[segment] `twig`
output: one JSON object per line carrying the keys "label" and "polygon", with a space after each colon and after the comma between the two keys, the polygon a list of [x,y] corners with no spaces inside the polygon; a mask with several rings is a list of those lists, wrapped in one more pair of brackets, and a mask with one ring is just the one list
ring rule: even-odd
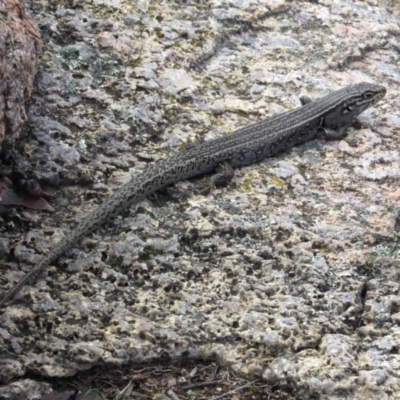
{"label": "twig", "polygon": [[167,394],[172,397],[173,400],[179,400],[178,396],[170,389],[171,390],[168,390]]}
{"label": "twig", "polygon": [[192,389],[206,387],[216,385],[220,383],[221,383],[220,379],[215,381],[201,382],[180,387],[184,390],[190,390]]}
{"label": "twig", "polygon": [[232,394],[242,389],[252,385],[260,380],[261,379],[258,379],[252,382],[249,382],[246,384],[230,391],[226,393],[219,396],[213,398],[212,400],[216,400],[224,397],[230,394]]}

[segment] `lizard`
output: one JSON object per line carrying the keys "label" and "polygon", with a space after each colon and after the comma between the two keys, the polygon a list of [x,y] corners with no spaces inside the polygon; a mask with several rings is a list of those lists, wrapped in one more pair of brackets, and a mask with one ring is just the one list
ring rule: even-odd
{"label": "lizard", "polygon": [[233,168],[255,163],[320,136],[326,139],[337,140],[345,137],[347,128],[351,126],[357,116],[369,107],[375,104],[386,95],[385,86],[363,82],[342,88],[314,101],[305,96],[299,98],[303,106],[241,128],[228,135],[195,145],[165,159],[152,163],[143,171],[136,174],[103,202],[62,239],[27,273],[7,292],[0,302],[0,307],[4,305],[33,277],[48,266],[78,241],[124,209],[154,192],[166,186],[182,180],[214,171],[218,172],[211,179],[211,183],[215,185],[233,178]]}

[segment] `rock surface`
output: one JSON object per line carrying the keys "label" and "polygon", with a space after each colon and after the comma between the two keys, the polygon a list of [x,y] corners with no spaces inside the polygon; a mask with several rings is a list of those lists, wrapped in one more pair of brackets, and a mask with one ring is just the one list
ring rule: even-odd
{"label": "rock surface", "polygon": [[[34,11],[45,43],[37,89],[32,98],[31,139],[24,141],[15,161],[21,171],[48,186],[56,214],[50,215],[15,209],[1,221],[0,233],[7,246],[0,265],[2,290],[11,287],[68,229],[124,181],[150,163],[180,150],[187,142],[212,139],[256,121],[299,106],[298,96],[305,93],[315,99],[333,90],[364,80],[385,85],[389,92],[377,106],[365,112],[345,139],[337,143],[315,140],[270,160],[238,170],[232,183],[205,196],[196,195],[196,182],[181,182],[132,207],[71,250],[3,310],[0,319],[0,390],[9,393],[22,382],[28,370],[41,377],[69,376],[100,363],[113,365],[201,356],[213,357],[247,377],[261,377],[275,386],[291,387],[296,398],[363,399],[400,399],[400,362],[399,197],[400,82],[398,40],[400,29],[397,17],[375,1],[327,0],[319,3],[278,0],[155,2],[148,0],[84,0],[65,2],[37,0]],[[40,384],[29,383],[33,393],[40,391]]]}
{"label": "rock surface", "polygon": [[37,69],[42,46],[40,35],[36,26],[30,15],[26,12],[22,1],[14,0],[0,0],[0,114],[0,149],[4,139],[8,143],[12,143],[19,136],[22,124],[26,121],[25,103],[30,99],[34,79]]}

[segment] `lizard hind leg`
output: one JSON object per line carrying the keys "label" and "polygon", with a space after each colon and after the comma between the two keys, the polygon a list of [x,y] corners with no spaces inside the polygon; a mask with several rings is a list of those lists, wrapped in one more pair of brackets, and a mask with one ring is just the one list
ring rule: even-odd
{"label": "lizard hind leg", "polygon": [[224,163],[219,164],[216,169],[216,173],[210,178],[210,183],[213,187],[217,186],[224,186],[226,185],[233,179],[234,175],[234,171],[232,167],[229,162],[222,162]]}
{"label": "lizard hind leg", "polygon": [[215,168],[215,173],[208,179],[202,179],[197,185],[196,193],[205,195],[210,193],[213,188],[227,185],[231,181],[234,176],[234,170],[229,162],[224,162],[220,164]]}

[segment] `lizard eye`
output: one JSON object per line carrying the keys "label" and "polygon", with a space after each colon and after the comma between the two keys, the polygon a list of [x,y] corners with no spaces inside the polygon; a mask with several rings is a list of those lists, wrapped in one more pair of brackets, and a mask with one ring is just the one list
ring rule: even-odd
{"label": "lizard eye", "polygon": [[354,110],[354,106],[350,105],[348,106],[347,107],[348,112],[349,111],[353,111]]}
{"label": "lizard eye", "polygon": [[372,98],[373,97],[373,93],[371,92],[366,92],[364,95],[365,98],[368,99]]}

